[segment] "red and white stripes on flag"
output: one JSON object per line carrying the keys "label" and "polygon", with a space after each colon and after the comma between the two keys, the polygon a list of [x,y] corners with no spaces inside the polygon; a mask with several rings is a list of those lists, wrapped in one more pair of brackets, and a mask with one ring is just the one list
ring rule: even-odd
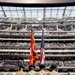
{"label": "red and white stripes on flag", "polygon": [[40,59],[40,64],[44,64],[45,62],[45,55],[44,44],[44,30],[42,30],[42,40],[40,53],[41,54]]}
{"label": "red and white stripes on flag", "polygon": [[45,63],[45,53],[43,48],[41,48],[41,56],[40,63],[43,64]]}

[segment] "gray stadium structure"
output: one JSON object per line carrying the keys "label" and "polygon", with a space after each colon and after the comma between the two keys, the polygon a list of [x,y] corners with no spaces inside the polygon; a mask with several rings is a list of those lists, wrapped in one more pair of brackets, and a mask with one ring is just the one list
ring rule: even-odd
{"label": "gray stadium structure", "polygon": [[[25,66],[25,71],[28,71],[29,62],[30,50],[30,40],[31,28],[33,28],[34,36],[36,44],[37,50],[40,59],[40,51],[41,45],[42,39],[41,41],[42,33],[42,27],[44,31],[44,40],[45,48],[44,46],[45,52],[45,58],[46,60],[45,65],[47,70],[50,70],[50,67],[52,63],[55,63],[58,67],[58,72],[62,75],[62,74],[67,75],[67,74],[69,71],[71,75],[75,75],[74,73],[75,71],[75,36],[75,2],[67,2],[67,0],[65,0],[66,2],[61,3],[57,3],[45,5],[44,3],[40,5],[38,2],[38,4],[26,4],[4,2],[1,1],[0,4],[1,4],[0,7],[0,72],[4,72],[5,70],[9,70],[11,73],[12,71],[14,72],[18,70],[20,64],[21,65]],[[38,71],[39,71],[39,67],[40,62],[38,61],[36,65],[34,66],[36,66],[35,70]],[[29,7],[32,6],[33,5],[33,7]]]}

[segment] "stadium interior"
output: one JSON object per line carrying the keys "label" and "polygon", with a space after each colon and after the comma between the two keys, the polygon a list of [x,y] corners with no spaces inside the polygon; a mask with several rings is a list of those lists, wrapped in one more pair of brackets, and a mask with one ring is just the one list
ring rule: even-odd
{"label": "stadium interior", "polygon": [[[58,67],[58,71],[60,74],[61,75],[68,75],[68,73],[69,71],[71,75],[75,75],[75,41],[75,6],[68,6],[44,7],[27,7],[9,6],[0,6],[0,70],[1,74],[7,70],[12,73],[11,75],[17,71],[19,67],[20,64],[24,66],[25,66],[25,71],[29,70],[28,69],[29,64],[30,46],[30,40],[31,28],[33,28],[34,36],[37,49],[38,54],[40,59],[40,51],[41,45],[42,27],[44,30],[44,41],[45,47],[44,45],[45,53],[45,58],[46,60],[45,65],[47,70],[50,70],[50,67],[52,63],[55,63]],[[39,71],[39,67],[40,61],[38,61],[36,65],[36,71]]]}

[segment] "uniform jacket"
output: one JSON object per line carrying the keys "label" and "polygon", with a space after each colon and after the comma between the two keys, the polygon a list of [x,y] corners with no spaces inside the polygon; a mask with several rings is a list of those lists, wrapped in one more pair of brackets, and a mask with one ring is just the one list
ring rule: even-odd
{"label": "uniform jacket", "polygon": [[33,70],[30,71],[26,74],[29,75],[38,75],[36,74],[38,73]]}
{"label": "uniform jacket", "polygon": [[50,75],[50,72],[48,71],[42,70],[38,72],[38,75]]}
{"label": "uniform jacket", "polygon": [[54,70],[51,72],[51,75],[59,75],[59,73]]}
{"label": "uniform jacket", "polygon": [[18,71],[16,75],[26,75],[26,73],[22,71]]}

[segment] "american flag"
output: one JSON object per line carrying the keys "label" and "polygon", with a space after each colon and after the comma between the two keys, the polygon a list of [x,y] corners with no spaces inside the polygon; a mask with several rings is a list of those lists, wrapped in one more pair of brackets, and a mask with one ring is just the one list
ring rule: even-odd
{"label": "american flag", "polygon": [[44,30],[42,30],[42,40],[40,53],[41,53],[40,60],[40,64],[44,64],[45,62],[45,55],[44,44]]}

